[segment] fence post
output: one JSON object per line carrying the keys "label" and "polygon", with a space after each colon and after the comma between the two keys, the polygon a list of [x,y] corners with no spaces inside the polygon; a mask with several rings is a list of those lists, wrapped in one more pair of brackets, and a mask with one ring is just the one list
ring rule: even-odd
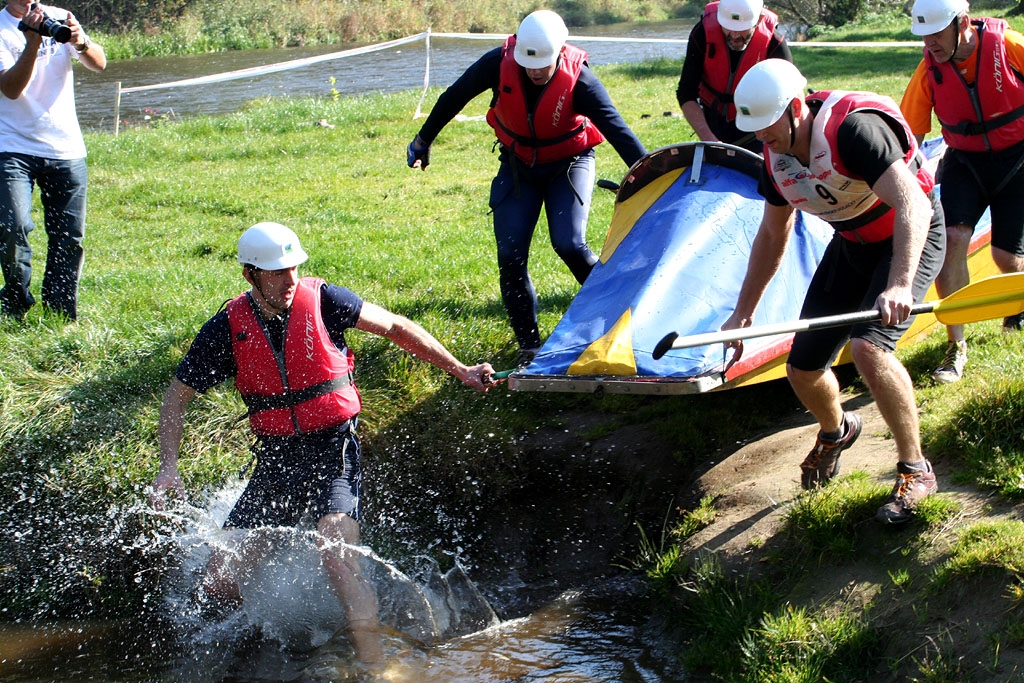
{"label": "fence post", "polygon": [[121,95],[121,81],[116,81],[116,94],[114,114],[114,134],[116,138],[119,133],[119,114]]}
{"label": "fence post", "polygon": [[429,87],[430,61],[430,44],[431,28],[428,26],[425,37],[426,56],[425,61],[424,88],[413,117],[414,120],[423,116],[422,111],[422,105]]}

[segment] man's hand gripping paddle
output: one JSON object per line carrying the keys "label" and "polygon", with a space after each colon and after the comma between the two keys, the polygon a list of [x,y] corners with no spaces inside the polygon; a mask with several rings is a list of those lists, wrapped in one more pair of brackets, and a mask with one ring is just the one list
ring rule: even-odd
{"label": "man's hand gripping paddle", "polygon": [[[1024,313],[1024,273],[1012,273],[989,277],[966,286],[943,299],[917,304],[912,307],[912,315],[933,312],[939,322],[946,325],[959,325]],[[765,336],[805,331],[873,321],[881,318],[880,310],[865,311],[815,318],[686,336],[681,336],[676,332],[671,332],[661,339],[655,347],[652,355],[655,360],[659,359],[672,349],[689,348]]]}

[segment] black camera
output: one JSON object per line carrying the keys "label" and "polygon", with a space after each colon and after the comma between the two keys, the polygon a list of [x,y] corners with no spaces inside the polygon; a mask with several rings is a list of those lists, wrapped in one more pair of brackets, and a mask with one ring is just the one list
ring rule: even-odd
{"label": "black camera", "polygon": [[22,21],[19,22],[18,27],[23,32],[31,30],[51,38],[60,43],[68,43],[71,39],[71,29],[65,25],[65,20],[56,20],[44,14],[44,17],[37,29],[30,27]]}

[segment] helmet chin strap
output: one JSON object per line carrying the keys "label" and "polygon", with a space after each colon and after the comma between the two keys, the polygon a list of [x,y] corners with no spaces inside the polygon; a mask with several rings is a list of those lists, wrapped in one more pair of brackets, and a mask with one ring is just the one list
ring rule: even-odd
{"label": "helmet chin strap", "polygon": [[255,274],[256,268],[251,268],[249,272],[252,279],[251,282],[253,288],[259,295],[257,302],[261,308],[270,313],[275,317],[279,316],[284,313],[287,309],[278,309],[270,304],[260,287],[258,279]]}
{"label": "helmet chin strap", "polygon": [[793,107],[791,101],[787,108],[787,115],[789,120],[790,132],[790,145],[789,149],[791,154],[795,146],[796,137],[795,120],[793,113]]}
{"label": "helmet chin strap", "polygon": [[953,61],[959,48],[960,40],[960,30],[959,21],[960,19],[958,15],[953,21],[954,29],[954,46],[950,57],[950,61]]}

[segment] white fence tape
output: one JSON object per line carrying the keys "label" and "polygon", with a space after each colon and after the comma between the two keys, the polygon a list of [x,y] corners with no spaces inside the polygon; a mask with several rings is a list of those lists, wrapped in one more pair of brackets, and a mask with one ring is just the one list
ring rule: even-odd
{"label": "white fence tape", "polygon": [[[411,36],[366,46],[310,57],[198,77],[156,84],[122,88],[120,82],[117,83],[115,110],[115,135],[118,135],[121,95],[160,89],[210,84],[244,78],[250,78],[333,60],[390,49],[424,39],[426,48],[426,65],[424,79],[424,89],[413,118],[422,117],[422,105],[429,87],[430,61],[430,38],[451,38],[475,40],[503,41],[508,34],[494,33],[433,33],[428,30]],[[790,48],[805,47],[830,48],[855,47],[874,47],[881,48],[904,47],[921,47],[920,41],[905,42],[892,41],[886,42],[791,42]],[[569,36],[569,42],[652,43],[687,45],[688,39],[586,36]]]}

